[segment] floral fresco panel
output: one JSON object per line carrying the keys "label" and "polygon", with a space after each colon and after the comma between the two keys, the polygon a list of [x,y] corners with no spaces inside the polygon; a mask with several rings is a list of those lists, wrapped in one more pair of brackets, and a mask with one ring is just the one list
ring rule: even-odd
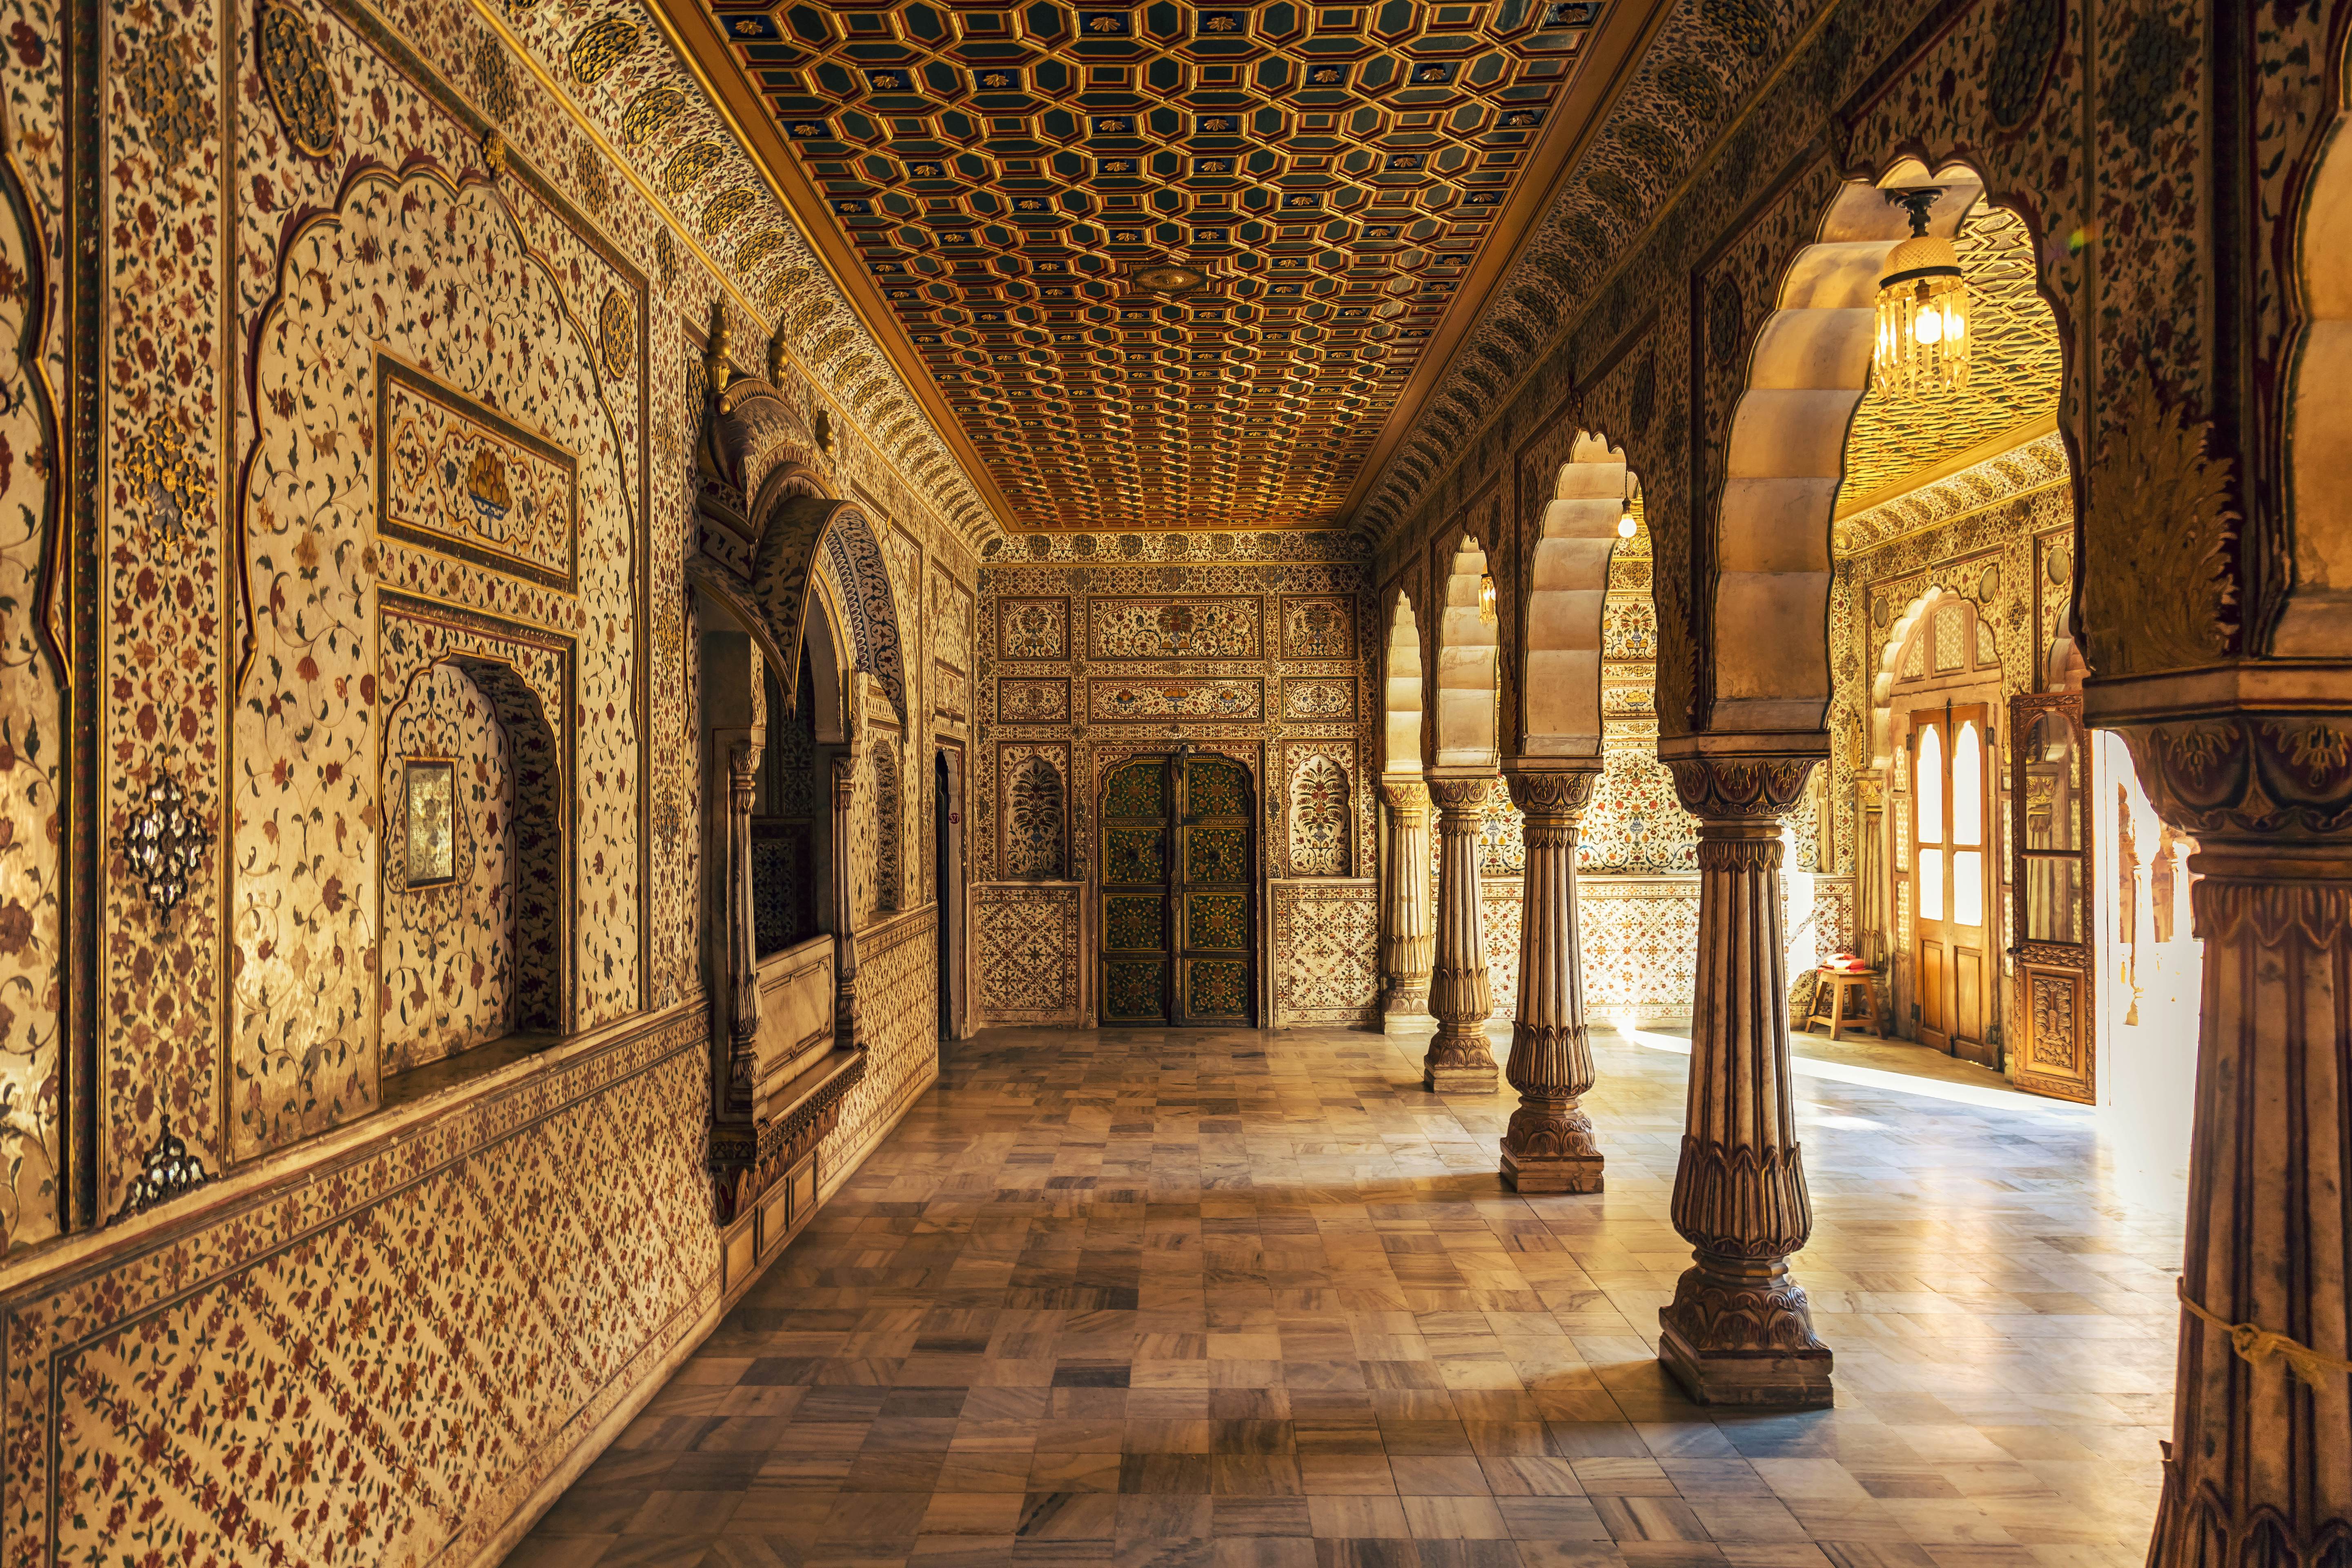
{"label": "floral fresco panel", "polygon": [[1252,595],[1181,599],[1097,597],[1088,600],[1088,656],[1094,659],[1187,658],[1255,659],[1262,656],[1264,600]]}

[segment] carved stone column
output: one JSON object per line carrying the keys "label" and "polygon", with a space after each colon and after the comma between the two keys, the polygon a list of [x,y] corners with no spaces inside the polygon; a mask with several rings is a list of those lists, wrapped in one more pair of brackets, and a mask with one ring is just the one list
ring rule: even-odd
{"label": "carved stone column", "polygon": [[1381,960],[1386,984],[1381,1005],[1383,1031],[1388,1034],[1419,1033],[1434,1026],[1428,1004],[1433,949],[1430,900],[1429,790],[1418,777],[1383,777],[1381,786],[1388,818],[1388,879],[1383,889]]}
{"label": "carved stone column", "polygon": [[1518,992],[1506,1079],[1521,1096],[1501,1145],[1501,1175],[1515,1190],[1528,1194],[1595,1193],[1603,1189],[1603,1161],[1579,1100],[1594,1078],[1581,988],[1575,863],[1579,824],[1599,778],[1598,759],[1570,764],[1515,763],[1505,769],[1513,802],[1523,814],[1526,857]]}
{"label": "carved stone column", "polygon": [[760,742],[738,740],[728,747],[730,795],[725,869],[727,910],[726,945],[730,1027],[730,1064],[720,1111],[721,1118],[748,1123],[754,1118],[761,1012],[751,848],[751,819],[756,802],[758,771],[763,749]]}
{"label": "carved stone column", "polygon": [[[2123,729],[2154,805],[2173,828],[2194,835],[2192,909],[2203,947],[2202,1010],[2185,1245],[2175,1423],[2150,1558],[2150,1568],[2315,1568],[2341,1561],[2352,1526],[2352,1313],[2347,1313],[2347,1261],[2352,1252],[2352,709],[2343,704],[2352,670],[2261,677],[2236,671],[2084,692],[2090,721]],[[2197,719],[2132,722],[2155,706]],[[2237,707],[2251,694],[2287,708],[2250,713]],[[2313,687],[2333,688],[2327,706],[2308,701]]]}
{"label": "carved stone column", "polygon": [[718,798],[705,824],[711,872],[704,936],[708,990],[711,1010],[711,1120],[707,1158],[718,1218],[722,1225],[736,1219],[747,1178],[757,1163],[758,1037],[761,1022],[751,852],[751,823],[767,721],[761,662],[748,637],[740,633],[706,633],[702,653],[707,753]]}
{"label": "carved stone column", "polygon": [[1497,1086],[1497,1071],[1485,1030],[1493,1002],[1483,938],[1476,836],[1492,777],[1483,776],[1432,775],[1427,785],[1439,808],[1440,876],[1430,1007],[1437,1026],[1424,1058],[1423,1086],[1434,1092],[1492,1092]]}
{"label": "carved stone column", "polygon": [[856,983],[857,966],[855,928],[856,915],[851,860],[856,756],[854,745],[846,745],[832,758],[833,798],[833,893],[836,960],[835,1048],[855,1048],[860,1045]]}
{"label": "carved stone column", "polygon": [[1792,1108],[1782,910],[1782,818],[1799,802],[1809,770],[1826,753],[1826,735],[1686,736],[1660,744],[1684,805],[1698,818],[1700,889],[1698,954],[1686,1119],[1670,1211],[1675,1227],[1695,1248],[1695,1265],[1681,1276],[1674,1302],[1661,1310],[1660,1360],[1693,1399],[1702,1404],[1808,1407],[1832,1404],[1832,1353],[1813,1333],[1807,1298],[1789,1272],[1788,1260],[1810,1237],[1811,1215]]}

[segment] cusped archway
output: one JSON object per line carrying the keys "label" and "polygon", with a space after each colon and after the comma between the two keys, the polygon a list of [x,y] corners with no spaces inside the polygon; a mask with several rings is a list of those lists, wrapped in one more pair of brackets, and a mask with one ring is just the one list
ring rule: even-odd
{"label": "cusped archway", "polygon": [[[1723,732],[1797,733],[1822,731],[1832,693],[1828,630],[1832,519],[1844,472],[1848,427],[1869,383],[1876,331],[1876,296],[1889,251],[1910,233],[1907,216],[1885,198],[1887,187],[1927,184],[1924,165],[1906,161],[1876,184],[1850,184],[1832,203],[1819,240],[1798,254],[1751,350],[1747,385],[1734,412],[1715,528],[1717,575],[1708,640],[1712,681],[1704,727]],[[1975,175],[1955,166],[1934,178],[1941,193],[1927,212],[1928,233],[1950,239],[1983,190]]]}
{"label": "cusped archway", "polygon": [[757,537],[751,574],[751,602],[773,633],[786,668],[795,667],[821,560],[836,584],[856,668],[873,675],[883,687],[902,725],[908,719],[908,698],[899,622],[885,560],[872,522],[859,505],[796,488],[792,475],[781,471],[769,481],[777,493],[762,495],[751,512]]}
{"label": "cusped archway", "polygon": [[1493,771],[1499,763],[1499,640],[1496,623],[1486,602],[1489,587],[1486,554],[1476,541],[1465,534],[1448,566],[1441,614],[1436,679],[1434,763],[1437,767]]}
{"label": "cusped archway", "polygon": [[1423,735],[1424,714],[1423,675],[1421,636],[1411,598],[1401,590],[1397,595],[1389,625],[1383,665],[1382,733],[1382,771],[1391,775],[1419,773],[1423,765]]}
{"label": "cusped archway", "polygon": [[2273,637],[2271,651],[2281,656],[2338,658],[2352,656],[2352,489],[2342,478],[2352,469],[2352,401],[2342,395],[2352,375],[2352,118],[2339,121],[2305,195],[2297,258],[2305,325],[2292,362],[2285,416],[2286,459],[2294,582]]}
{"label": "cusped archway", "polygon": [[1522,691],[1521,753],[1533,757],[1596,757],[1602,740],[1601,662],[1603,623],[1611,560],[1631,480],[1623,454],[1599,436],[1580,433],[1555,481],[1553,497],[1545,508],[1531,556]]}

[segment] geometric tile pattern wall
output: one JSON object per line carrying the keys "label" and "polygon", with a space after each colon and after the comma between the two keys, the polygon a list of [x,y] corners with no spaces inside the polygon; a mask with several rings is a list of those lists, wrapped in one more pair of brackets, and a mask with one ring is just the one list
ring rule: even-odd
{"label": "geometric tile pattern wall", "polygon": [[992,883],[974,889],[973,925],[982,1022],[1010,1024],[1076,1024],[1081,1021],[1080,889],[1073,885]]}
{"label": "geometric tile pattern wall", "polygon": [[[1156,535],[1151,552],[1127,546],[1146,537],[1059,533],[1032,536],[981,567],[977,704],[982,764],[975,769],[975,880],[982,885],[975,917],[984,1016],[1028,1021],[1082,1016],[1081,987],[1065,978],[1092,970],[1075,916],[1062,922],[1058,900],[1007,898],[989,884],[1028,885],[1031,837],[1045,829],[1036,791],[1013,775],[1045,763],[1065,770],[1066,855],[1057,881],[1087,883],[1097,857],[1095,812],[1104,771],[1117,757],[1168,751],[1181,739],[1233,754],[1248,767],[1258,805],[1265,876],[1368,870],[1373,863],[1378,801],[1362,760],[1371,753],[1373,721],[1363,702],[1299,719],[1265,708],[1263,697],[1310,679],[1370,690],[1375,652],[1364,565],[1344,534]],[[1326,761],[1346,784],[1337,801],[1290,788],[1303,768]],[[1377,965],[1377,927],[1347,924],[1350,973]],[[1200,692],[1246,692],[1233,712],[1193,712]],[[1279,542],[1274,559],[1234,558],[1222,552]],[[1316,839],[1304,815],[1312,811],[1328,844]],[[1357,1005],[1327,998],[1313,1005],[1321,1011]],[[1267,947],[1266,982],[1282,983]]]}
{"label": "geometric tile pattern wall", "polygon": [[1275,882],[1272,889],[1274,1025],[1280,1026],[1317,1024],[1368,1026],[1376,1022],[1381,980],[1378,965],[1380,915],[1379,887],[1373,880],[1315,879]]}

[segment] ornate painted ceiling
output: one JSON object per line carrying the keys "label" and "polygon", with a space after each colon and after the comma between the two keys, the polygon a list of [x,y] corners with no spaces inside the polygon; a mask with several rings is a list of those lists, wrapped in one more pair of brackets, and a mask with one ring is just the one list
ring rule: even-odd
{"label": "ornate painted ceiling", "polygon": [[1013,526],[1090,530],[1329,527],[1405,426],[1543,207],[1606,95],[1581,81],[1637,53],[1657,8],[1626,0],[1483,0],[1479,3],[1072,7],[1044,4],[982,10],[904,0],[851,7],[774,0],[669,0],[665,11],[924,402],[963,438]]}
{"label": "ornate painted ceiling", "polygon": [[1954,243],[1969,287],[1970,349],[1968,384],[1954,392],[1916,398],[1888,397],[1874,383],[1857,406],[1847,439],[1845,471],[1836,504],[1841,518],[1880,504],[1956,464],[1969,462],[2049,427],[2059,403],[2063,371],[2061,344],[2053,310],[2036,293],[2031,233],[2016,213],[1979,203],[1962,225]]}

